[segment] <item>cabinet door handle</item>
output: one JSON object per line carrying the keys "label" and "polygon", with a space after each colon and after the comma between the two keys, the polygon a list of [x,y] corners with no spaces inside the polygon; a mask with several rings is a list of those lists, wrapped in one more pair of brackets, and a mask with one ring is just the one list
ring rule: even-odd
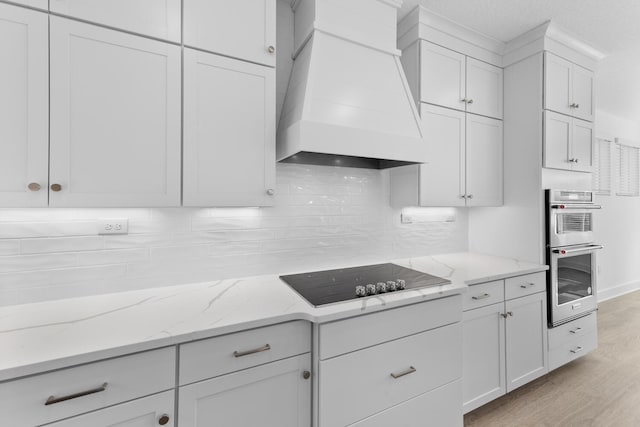
{"label": "cabinet door handle", "polygon": [[536,284],[534,283],[525,283],[527,284],[522,284],[519,286],[523,289],[527,289],[528,287],[532,287]]}
{"label": "cabinet door handle", "polygon": [[246,351],[234,351],[233,354],[236,358],[245,356],[270,350],[271,348],[269,344],[267,344],[263,346],[262,347]]}
{"label": "cabinet door handle", "polygon": [[162,414],[158,420],[158,424],[161,425],[166,425],[170,420],[170,418],[168,414]]}
{"label": "cabinet door handle", "polygon": [[105,391],[109,383],[105,382],[99,387],[84,391],[64,396],[59,397],[51,396],[46,400],[45,405],[46,406],[77,398],[97,393]]}
{"label": "cabinet door handle", "polygon": [[583,349],[583,347],[579,346],[576,347],[578,348],[570,350],[570,352],[576,354],[582,351]]}
{"label": "cabinet door handle", "polygon": [[473,104],[474,100],[473,99],[469,99],[467,102],[467,104]]}
{"label": "cabinet door handle", "polygon": [[571,334],[576,334],[582,330],[581,326],[574,329],[569,331]]}
{"label": "cabinet door handle", "polygon": [[58,192],[62,190],[62,186],[59,184],[55,183],[50,186],[51,191]]}
{"label": "cabinet door handle", "polygon": [[489,295],[491,294],[485,293],[482,295],[476,296],[472,296],[472,299],[475,300],[480,300],[485,299],[491,296]]}
{"label": "cabinet door handle", "polygon": [[509,311],[508,310],[507,314],[509,317],[513,317],[513,312]]}
{"label": "cabinet door handle", "polygon": [[275,53],[275,46],[271,45],[269,47],[268,45],[267,51],[272,54]]}
{"label": "cabinet door handle", "polygon": [[395,379],[408,375],[417,371],[413,366],[410,366],[409,369],[406,370],[402,372],[395,374],[397,373],[390,373],[391,377]]}
{"label": "cabinet door handle", "polygon": [[41,189],[41,185],[39,183],[33,182],[28,184],[28,189],[31,191],[38,191]]}
{"label": "cabinet door handle", "polygon": [[506,313],[500,313],[501,316],[506,319],[508,316]]}
{"label": "cabinet door handle", "polygon": [[473,199],[473,194],[468,194],[466,197],[469,199]]}
{"label": "cabinet door handle", "polygon": [[465,103],[469,102],[468,101],[467,98],[464,98],[460,100],[460,102]]}

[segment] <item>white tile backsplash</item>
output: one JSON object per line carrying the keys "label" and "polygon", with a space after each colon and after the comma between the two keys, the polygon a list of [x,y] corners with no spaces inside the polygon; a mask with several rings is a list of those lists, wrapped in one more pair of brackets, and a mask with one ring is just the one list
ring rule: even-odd
{"label": "white tile backsplash", "polygon": [[[381,262],[396,258],[467,250],[467,214],[465,209],[455,209],[455,222],[432,221],[410,224],[400,224],[400,211],[388,207],[389,185],[387,171],[285,164],[279,164],[277,168],[276,207],[262,208],[70,209],[0,209],[0,305],[5,305],[233,277],[305,271],[351,264]],[[129,235],[97,236],[97,221],[103,218],[129,218]]]}

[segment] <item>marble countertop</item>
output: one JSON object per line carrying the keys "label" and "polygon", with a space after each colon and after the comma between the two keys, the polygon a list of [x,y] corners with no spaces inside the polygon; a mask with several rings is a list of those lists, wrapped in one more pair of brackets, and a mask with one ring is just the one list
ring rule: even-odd
{"label": "marble countertop", "polygon": [[323,323],[367,313],[464,292],[468,285],[546,270],[546,266],[505,258],[467,253],[457,253],[391,261],[397,264],[451,280],[450,284],[376,296],[328,305],[316,308],[309,304],[275,275],[270,275],[157,288],[13,306],[0,307],[0,381],[97,360],[288,321],[301,319],[317,323]]}

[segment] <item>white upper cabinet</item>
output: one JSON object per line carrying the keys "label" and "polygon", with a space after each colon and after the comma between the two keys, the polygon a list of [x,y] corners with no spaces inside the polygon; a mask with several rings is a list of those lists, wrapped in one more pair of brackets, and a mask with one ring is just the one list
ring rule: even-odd
{"label": "white upper cabinet", "polygon": [[430,162],[419,166],[420,170],[419,184],[420,198],[420,204],[430,206],[465,206],[465,135],[465,113],[423,103],[421,107],[422,124],[424,136],[429,152]]}
{"label": "white upper cabinet", "polygon": [[573,98],[574,108],[573,116],[585,120],[590,121],[594,121],[594,104],[593,100],[594,82],[594,73],[587,69],[574,64],[572,78]]}
{"label": "white upper cabinet", "polygon": [[467,115],[466,119],[466,198],[467,206],[499,206],[503,204],[503,126],[502,121],[481,116]]}
{"label": "white upper cabinet", "polygon": [[273,204],[275,183],[275,69],[190,49],[184,49],[184,151],[183,206],[267,206]]}
{"label": "white upper cabinet", "polygon": [[466,64],[466,111],[472,113],[495,118],[503,118],[503,70],[493,65],[468,57]]}
{"label": "white upper cabinet", "polygon": [[429,152],[429,162],[421,165],[395,168],[390,171],[391,183],[391,197],[393,206],[499,206],[503,204],[503,131],[502,121],[423,103],[421,109],[423,136]]}
{"label": "white upper cabinet", "polygon": [[437,105],[486,116],[501,119],[503,115],[503,69],[426,41],[421,41],[420,66],[420,97],[422,102]]}
{"label": "white upper cabinet", "polygon": [[49,0],[9,0],[14,3],[31,7],[46,10],[48,10],[49,4]]}
{"label": "white upper cabinet", "polygon": [[591,172],[593,163],[593,123],[550,111],[544,111],[544,161],[543,166],[549,168],[569,170],[584,172]]}
{"label": "white upper cabinet", "polygon": [[466,64],[464,55],[429,42],[421,41],[420,66],[420,77],[421,101],[428,103],[465,111],[465,99]]}
{"label": "white upper cabinet", "polygon": [[50,10],[56,13],[116,28],[178,43],[181,41],[181,4],[180,0],[138,0],[134,1],[128,0],[50,0]]}
{"label": "white upper cabinet", "polygon": [[113,206],[178,206],[180,202],[180,145],[181,47],[169,44],[52,16],[50,32],[51,129],[50,144],[50,206],[108,207]]}
{"label": "white upper cabinet", "polygon": [[0,4],[0,76],[0,206],[41,207],[47,205],[48,167],[48,16],[43,13],[15,6]]}
{"label": "white upper cabinet", "polygon": [[236,58],[271,66],[275,66],[276,56],[276,0],[244,0],[240,1],[200,0],[184,0],[184,45]]}
{"label": "white upper cabinet", "polygon": [[544,78],[545,82],[544,97],[545,109],[551,110],[592,122],[594,117],[593,90],[594,73],[589,70],[551,53],[545,52]]}

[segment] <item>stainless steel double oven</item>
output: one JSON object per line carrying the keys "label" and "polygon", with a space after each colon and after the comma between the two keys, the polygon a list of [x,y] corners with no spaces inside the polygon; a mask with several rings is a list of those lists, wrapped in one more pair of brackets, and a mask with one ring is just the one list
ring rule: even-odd
{"label": "stainless steel double oven", "polygon": [[595,210],[602,208],[594,203],[592,191],[546,190],[547,224],[547,262],[549,266],[548,279],[548,300],[549,326],[554,327],[585,315],[597,309],[596,291],[597,287],[597,273],[596,254],[603,246],[594,243],[593,225]]}

